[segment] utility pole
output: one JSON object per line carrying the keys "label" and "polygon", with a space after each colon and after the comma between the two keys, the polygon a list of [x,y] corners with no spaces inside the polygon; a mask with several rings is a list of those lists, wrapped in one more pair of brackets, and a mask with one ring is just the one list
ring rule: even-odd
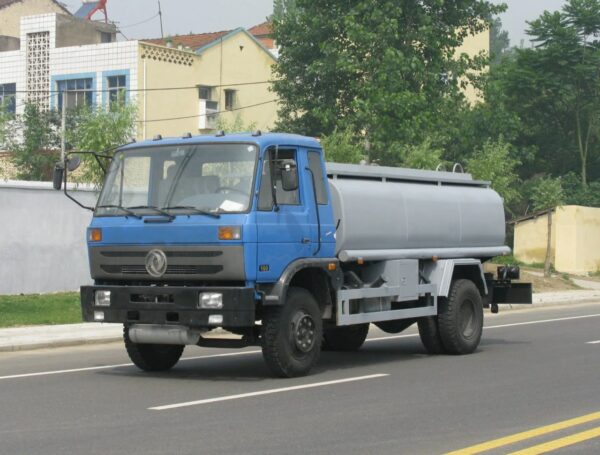
{"label": "utility pole", "polygon": [[158,4],[159,12],[158,11],[160,21],[161,33],[161,38],[164,38],[163,25],[162,16],[162,12],[161,7],[160,0],[158,0]]}
{"label": "utility pole", "polygon": [[61,162],[64,163],[66,150],[66,91],[62,91],[60,95],[61,95],[62,104],[61,115]]}

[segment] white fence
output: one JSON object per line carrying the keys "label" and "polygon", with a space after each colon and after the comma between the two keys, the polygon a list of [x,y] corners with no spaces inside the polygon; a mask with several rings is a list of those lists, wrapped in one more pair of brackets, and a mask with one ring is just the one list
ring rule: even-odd
{"label": "white fence", "polygon": [[[83,209],[65,197],[63,192],[54,190],[51,184],[43,182],[0,181],[0,295],[25,294],[77,290],[81,284],[91,284],[86,246],[86,229],[91,219],[91,212]],[[97,196],[94,192],[87,188],[70,193],[87,206],[94,206]]]}

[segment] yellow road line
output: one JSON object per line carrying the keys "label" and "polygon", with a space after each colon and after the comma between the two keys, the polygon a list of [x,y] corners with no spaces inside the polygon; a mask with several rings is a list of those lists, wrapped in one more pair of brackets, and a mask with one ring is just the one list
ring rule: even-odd
{"label": "yellow road line", "polygon": [[542,454],[562,448],[588,440],[595,438],[600,437],[600,427],[592,429],[554,440],[514,452],[510,455],[535,455]]}
{"label": "yellow road line", "polygon": [[452,452],[447,453],[446,455],[471,455],[480,453],[504,446],[543,435],[600,419],[600,412],[596,412],[590,414],[556,423],[540,427],[534,429],[482,443]]}

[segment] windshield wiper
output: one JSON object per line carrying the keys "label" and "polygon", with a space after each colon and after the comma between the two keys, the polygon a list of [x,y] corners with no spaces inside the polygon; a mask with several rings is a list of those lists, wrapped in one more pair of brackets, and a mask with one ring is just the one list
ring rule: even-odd
{"label": "windshield wiper", "polygon": [[216,218],[220,218],[220,215],[216,213],[196,208],[197,207],[189,206],[171,206],[169,207],[163,207],[162,210],[188,210],[192,211],[196,214],[205,215],[210,216]]}
{"label": "windshield wiper", "polygon": [[142,205],[140,206],[131,206],[126,208],[132,210],[140,209],[138,210],[146,209],[154,211],[156,214],[169,218],[169,220],[173,220],[175,217],[167,212],[163,210],[162,210],[155,206]]}
{"label": "windshield wiper", "polygon": [[98,209],[102,208],[107,209],[118,209],[124,212],[129,216],[131,216],[138,219],[142,219],[142,217],[131,210],[122,206],[118,205],[102,205],[95,207]]}

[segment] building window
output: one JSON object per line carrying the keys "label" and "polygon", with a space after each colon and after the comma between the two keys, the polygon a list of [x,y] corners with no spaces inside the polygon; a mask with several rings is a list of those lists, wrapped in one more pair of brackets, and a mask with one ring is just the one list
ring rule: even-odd
{"label": "building window", "polygon": [[127,88],[126,83],[126,75],[119,75],[117,76],[111,76],[107,77],[107,82],[109,98],[109,108],[112,109],[116,106],[124,104],[126,100],[126,92]]}
{"label": "building window", "polygon": [[111,43],[112,41],[112,34],[107,32],[100,32],[101,43]]}
{"label": "building window", "polygon": [[16,83],[10,83],[8,84],[0,84],[0,109],[2,109],[9,113],[14,114],[16,113]]}
{"label": "building window", "polygon": [[198,87],[199,95],[199,99],[208,100],[212,100],[212,97],[213,87],[207,86],[200,86]]}
{"label": "building window", "polygon": [[227,89],[223,92],[225,92],[225,109],[228,110],[233,110],[236,106],[236,90]]}
{"label": "building window", "polygon": [[57,89],[59,93],[58,100],[58,107],[59,111],[62,110],[63,102],[63,91],[66,102],[66,109],[74,109],[84,107],[91,107],[93,103],[93,78],[86,78],[84,79],[75,79],[59,81],[57,83]]}

